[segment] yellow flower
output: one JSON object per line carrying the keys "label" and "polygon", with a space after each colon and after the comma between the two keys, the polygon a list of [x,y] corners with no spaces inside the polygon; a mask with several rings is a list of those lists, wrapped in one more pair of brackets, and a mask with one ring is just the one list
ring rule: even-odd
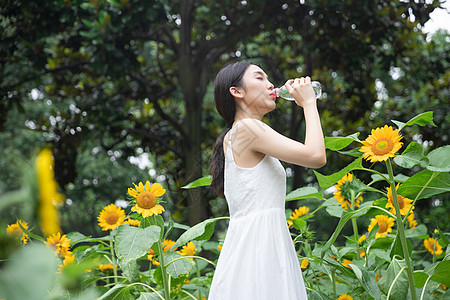
{"label": "yellow flower", "polygon": [[376,218],[372,218],[368,230],[369,234],[373,228],[374,228],[377,223],[379,227],[378,231],[375,236],[376,239],[385,237],[388,233],[392,232],[392,228],[394,224],[394,218],[388,217],[384,215],[378,215],[374,217]]}
{"label": "yellow flower", "polygon": [[72,241],[65,236],[67,235],[62,235],[62,237],[60,232],[57,233],[52,235],[48,237],[46,241],[44,243],[55,251],[55,255],[60,254],[61,257],[65,257],[71,254],[70,250],[69,252],[70,246],[70,241]]}
{"label": "yellow flower", "polygon": [[375,281],[378,282],[379,280],[382,276],[381,276],[377,274],[375,274]]}
{"label": "yellow flower", "polygon": [[292,227],[293,225],[293,221],[289,220],[287,220],[288,228]]}
{"label": "yellow flower", "polygon": [[296,219],[302,216],[307,214],[309,212],[309,208],[305,206],[303,206],[298,208],[292,213],[292,214],[290,218],[292,219]]}
{"label": "yellow flower", "polygon": [[347,259],[343,259],[342,264],[342,265],[347,266],[349,264],[353,264],[353,262],[352,261]]}
{"label": "yellow flower", "polygon": [[350,296],[346,294],[342,294],[344,295],[339,296],[338,300],[352,300],[354,299]]}
{"label": "yellow flower", "polygon": [[9,225],[8,225],[6,230],[7,234],[8,234],[15,237],[16,239],[20,239],[20,243],[22,244],[26,244],[28,242],[29,236],[25,233],[23,231],[19,225],[20,224],[26,230],[28,230],[28,223],[24,221],[20,220],[19,219],[16,223]]}
{"label": "yellow flower", "polygon": [[361,235],[363,236],[359,237],[358,242],[360,244],[361,244],[367,239],[366,235]]}
{"label": "yellow flower", "polygon": [[402,136],[398,134],[398,129],[395,130],[390,126],[385,125],[384,127],[380,128],[372,129],[371,135],[364,141],[362,141],[363,146],[361,147],[359,151],[364,153],[363,158],[372,162],[377,162],[386,161],[390,157],[394,157],[396,152],[402,147],[402,142],[400,142]]}
{"label": "yellow flower", "polygon": [[128,194],[136,199],[136,205],[131,208],[131,210],[140,214],[144,217],[148,217],[154,215],[158,215],[162,213],[164,209],[161,205],[157,204],[157,198],[165,194],[165,190],[160,184],[156,183],[150,185],[150,181],[146,181],[145,185],[141,182],[137,185],[133,184],[136,189],[130,188],[128,190]]}
{"label": "yellow flower", "polygon": [[302,259],[301,265],[301,269],[306,269],[308,267],[309,263],[308,259]]}
{"label": "yellow flower", "polygon": [[360,250],[360,257],[365,257],[366,253],[364,250]]}
{"label": "yellow flower", "polygon": [[112,230],[116,228],[118,226],[124,223],[125,216],[126,218],[125,212],[122,208],[118,207],[114,204],[109,204],[111,205],[106,206],[100,213],[97,219],[98,219],[98,224],[102,229],[103,231]]}
{"label": "yellow flower", "polygon": [[[400,211],[401,215],[406,215],[412,205],[412,200],[397,194],[397,197]],[[396,214],[396,212],[393,200],[392,189],[389,187],[387,187],[387,192],[388,202],[386,206],[387,208],[391,208],[390,211],[391,213]],[[400,184],[397,184],[396,189],[397,190]]]}
{"label": "yellow flower", "polygon": [[[100,264],[98,267],[100,271],[111,270],[115,269],[114,268],[112,264]],[[116,267],[117,269],[117,266]]]}
{"label": "yellow flower", "polygon": [[415,229],[415,228],[418,224],[418,223],[414,218],[414,213],[412,212],[408,215],[407,219],[409,224],[409,226],[411,229]]}
{"label": "yellow flower", "polygon": [[61,231],[58,218],[57,206],[61,205],[64,200],[64,196],[58,192],[58,185],[54,178],[54,164],[51,150],[47,148],[40,152],[36,160],[36,166],[38,179],[40,203],[39,205],[38,212],[40,219],[40,225],[43,232],[47,236]]}
{"label": "yellow flower", "polygon": [[72,264],[74,262],[75,256],[75,255],[71,253],[67,255],[66,255],[64,259],[63,264],[59,266],[58,271],[61,272],[62,272],[64,268],[68,265]]}
{"label": "yellow flower", "polygon": [[128,224],[132,226],[140,227],[140,221],[138,220],[133,219],[129,219],[125,221],[124,220],[124,224]]}
{"label": "yellow flower", "polygon": [[[348,173],[340,180],[339,180],[335,186],[336,190],[333,194],[337,201],[346,210],[351,207],[351,190],[355,190],[355,189],[352,185],[352,181],[355,180],[359,180],[355,178],[354,179],[352,174]],[[361,195],[356,199],[355,200],[354,205],[355,207],[359,207],[359,203],[364,200],[363,199]]]}
{"label": "yellow flower", "polygon": [[219,250],[220,252],[222,250],[223,246],[224,245],[218,245],[217,247]]}
{"label": "yellow flower", "polygon": [[443,251],[442,247],[439,243],[438,241],[437,241],[433,238],[429,238],[426,240],[424,240],[424,245],[427,250],[433,255],[435,255],[437,256],[443,253]]}
{"label": "yellow flower", "polygon": [[196,248],[193,242],[188,242],[185,246],[184,245],[180,251],[176,251],[182,255],[187,256],[193,256],[195,253]]}

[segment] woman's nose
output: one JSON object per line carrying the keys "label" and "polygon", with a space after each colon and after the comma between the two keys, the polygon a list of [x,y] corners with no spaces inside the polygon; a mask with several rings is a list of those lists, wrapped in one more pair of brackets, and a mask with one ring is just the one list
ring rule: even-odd
{"label": "woman's nose", "polygon": [[274,86],[269,80],[269,87],[268,87],[271,91],[274,87]]}

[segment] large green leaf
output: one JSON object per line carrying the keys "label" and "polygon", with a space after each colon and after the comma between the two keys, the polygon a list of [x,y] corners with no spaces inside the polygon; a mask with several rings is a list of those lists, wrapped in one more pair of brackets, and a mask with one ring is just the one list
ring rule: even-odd
{"label": "large green leaf", "polygon": [[212,181],[212,177],[210,176],[207,176],[200,178],[180,188],[184,189],[188,189],[205,186],[209,186],[210,185]]}
{"label": "large green leaf", "polygon": [[450,271],[450,260],[444,260],[440,262],[439,263],[434,270],[434,271],[431,277],[431,280],[441,283],[447,286],[450,286],[450,275],[449,277]]}
{"label": "large green leaf", "polygon": [[345,137],[325,137],[325,148],[334,151],[340,150],[346,147],[351,143],[354,141],[359,141],[358,137],[360,133],[358,132],[357,132],[353,134]]}
{"label": "large green leaf", "polygon": [[399,194],[410,199],[422,199],[427,198],[432,196],[450,191],[450,174],[448,173],[435,172],[428,170],[422,170],[421,172],[417,173],[404,182],[398,189],[398,194]]}
{"label": "large green leaf", "polygon": [[122,274],[127,278],[129,282],[135,282],[139,281],[140,277],[139,276],[139,267],[136,260],[132,260],[126,261],[119,259],[117,261],[119,266],[122,271]]}
{"label": "large green leaf", "polygon": [[447,146],[440,147],[436,149],[435,149],[428,154],[429,166],[426,168],[431,171],[446,172],[450,172],[450,145],[445,145]]}
{"label": "large green leaf", "polygon": [[379,286],[382,292],[386,295],[388,294],[389,290],[391,290],[390,297],[389,299],[393,299],[400,300],[407,299],[409,285],[406,271],[405,266],[404,260],[400,260],[397,256],[394,256],[388,268],[385,273],[381,278],[379,282]]}
{"label": "large green leaf", "polygon": [[126,263],[130,261],[135,260],[145,255],[152,245],[159,239],[160,235],[160,229],[158,226],[154,225],[144,228],[140,228],[126,224],[119,226],[115,238],[115,250],[117,255],[119,259]]}
{"label": "large green leaf", "polygon": [[208,219],[190,228],[180,236],[172,247],[174,249],[185,244],[190,241],[195,240],[208,240],[214,232],[215,221],[226,218],[220,217],[221,218]]}
{"label": "large green leaf", "polygon": [[340,171],[336,173],[329,175],[323,175],[314,170],[314,173],[317,179],[322,190],[325,190],[329,188],[335,184],[340,180],[348,173],[353,170],[364,169],[362,165],[362,157],[360,157],[356,159],[351,163]]}
{"label": "large green leaf", "polygon": [[380,299],[381,297],[381,292],[376,282],[375,281],[375,275],[373,271],[369,271],[364,268],[365,267],[360,268],[354,264],[350,264],[350,265],[358,280],[361,284],[364,289],[369,295],[375,299]]}
{"label": "large green leaf", "polygon": [[0,297],[7,299],[47,299],[49,289],[50,291],[56,281],[57,259],[53,252],[42,243],[32,243],[20,249],[16,252],[2,269],[0,273]]}
{"label": "large green leaf", "polygon": [[400,132],[405,126],[410,126],[416,124],[420,126],[431,125],[436,126],[433,121],[433,113],[434,112],[430,111],[418,115],[414,117],[407,122],[405,123],[398,121],[392,120],[392,122],[396,124]]}
{"label": "large green leaf", "polygon": [[169,252],[164,256],[164,260],[167,266],[166,270],[168,274],[170,274],[173,278],[177,278],[179,276],[183,274],[189,274],[195,264],[193,260],[186,258],[182,255],[178,253],[174,252]]}
{"label": "large green leaf", "polygon": [[427,167],[428,163],[428,158],[424,156],[424,150],[422,146],[418,143],[416,142],[411,142],[403,152],[401,155],[394,157],[394,162],[398,165],[404,168],[411,168],[415,166],[415,165],[419,165],[423,167]]}
{"label": "large green leaf", "polygon": [[314,187],[301,187],[289,193],[286,197],[286,201],[290,201],[303,199],[314,198],[319,199],[323,199],[323,197],[321,193]]}
{"label": "large green leaf", "polygon": [[429,277],[430,276],[426,273],[422,271],[414,271],[413,275],[414,279],[415,287],[420,289],[421,288],[425,285],[425,283]]}

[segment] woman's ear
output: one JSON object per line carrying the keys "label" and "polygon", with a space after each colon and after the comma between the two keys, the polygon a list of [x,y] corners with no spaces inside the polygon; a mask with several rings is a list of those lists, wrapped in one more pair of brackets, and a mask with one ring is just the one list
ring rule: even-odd
{"label": "woman's ear", "polygon": [[243,98],[244,95],[242,93],[240,89],[241,88],[234,87],[230,87],[229,91],[233,97],[238,98]]}

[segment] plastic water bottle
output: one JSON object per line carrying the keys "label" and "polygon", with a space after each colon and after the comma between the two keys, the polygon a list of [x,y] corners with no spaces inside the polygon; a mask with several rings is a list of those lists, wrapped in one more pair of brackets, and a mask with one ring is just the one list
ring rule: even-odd
{"label": "plastic water bottle", "polygon": [[[295,100],[292,96],[287,90],[285,86],[284,85],[280,87],[275,89],[274,89],[273,93],[275,96],[276,97],[281,97],[285,99],[290,101],[294,101]],[[316,99],[320,99],[322,95],[322,88],[320,82],[316,81],[312,81],[311,84],[313,88],[314,92],[316,96]]]}

